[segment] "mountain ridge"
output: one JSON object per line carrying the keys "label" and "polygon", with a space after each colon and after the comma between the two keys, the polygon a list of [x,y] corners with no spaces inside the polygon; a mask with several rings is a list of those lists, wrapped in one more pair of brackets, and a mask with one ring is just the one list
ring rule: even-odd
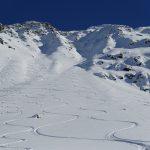
{"label": "mountain ridge", "polygon": [[[76,65],[98,77],[115,81],[116,82],[122,82],[127,83],[144,91],[150,92],[150,32],[150,27],[141,27],[134,29],[128,26],[124,25],[116,25],[106,24],[98,26],[92,26],[85,30],[75,31],[62,31],[58,30],[49,23],[44,23],[33,21],[29,21],[24,23],[20,24],[19,23],[11,25],[0,25],[0,48],[5,56],[1,56],[4,61],[2,64],[7,67],[0,70],[1,80],[2,85],[7,79],[11,83],[15,84],[18,80],[15,79],[16,75],[20,78],[19,82],[23,82],[27,78],[29,79],[38,74],[39,74],[41,66],[46,69],[44,71],[48,75],[50,70],[53,70],[58,73],[62,72],[66,69],[72,67],[70,66]],[[14,63],[17,67],[9,67],[5,64],[12,64]],[[43,76],[41,73],[39,76]],[[20,60],[21,58],[25,60]],[[12,51],[14,52],[12,55]],[[20,72],[24,72],[23,74]]]}

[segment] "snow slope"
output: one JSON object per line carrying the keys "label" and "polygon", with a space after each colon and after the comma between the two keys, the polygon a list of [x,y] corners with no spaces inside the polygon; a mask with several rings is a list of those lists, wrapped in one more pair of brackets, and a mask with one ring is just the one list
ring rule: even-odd
{"label": "snow slope", "polygon": [[74,31],[63,33],[75,46],[77,50],[86,60],[80,64],[80,67],[93,72],[96,75],[100,77],[117,81],[122,82],[128,83],[133,86],[145,91],[150,91],[150,52],[150,38],[149,27],[145,27],[136,29],[132,29],[131,27],[120,25],[101,25],[103,26],[92,27],[84,31]]}
{"label": "snow slope", "polygon": [[[145,27],[134,29],[125,26],[113,25],[104,25],[90,28],[84,31],[71,31],[69,32],[59,31],[49,24],[32,21],[21,24],[17,24],[6,26],[0,25],[0,106],[0,150],[6,149],[11,150],[97,150],[150,150],[149,120],[150,106],[150,97],[149,93],[150,85],[150,62],[149,27]],[[139,88],[143,90],[148,92],[139,91]]]}
{"label": "snow slope", "polygon": [[0,48],[1,58],[0,79],[1,87],[5,87],[13,85],[17,83],[28,81],[43,75],[43,72],[49,74],[49,70],[53,70],[53,71],[58,73],[66,69],[75,64],[81,60],[81,56],[77,53],[75,47],[69,43],[67,39],[61,35],[58,31],[50,25],[45,23],[31,22],[27,22],[24,24],[17,24],[4,27],[6,28],[0,34],[1,43]]}

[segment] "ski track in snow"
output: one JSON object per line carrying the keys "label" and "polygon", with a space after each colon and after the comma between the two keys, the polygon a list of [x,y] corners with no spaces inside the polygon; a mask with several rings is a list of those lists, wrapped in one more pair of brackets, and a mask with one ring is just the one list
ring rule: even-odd
{"label": "ski track in snow", "polygon": [[[150,148],[150,146],[146,144],[143,144],[148,141],[144,141],[128,139],[125,139],[117,136],[117,133],[121,133],[126,130],[130,130],[138,126],[138,123],[136,122],[128,121],[114,120],[110,120],[100,119],[90,116],[86,116],[86,118],[97,121],[110,122],[118,122],[128,124],[129,126],[120,129],[116,129],[107,133],[105,137],[103,139],[99,138],[85,138],[79,137],[67,136],[59,135],[59,136],[42,133],[43,132],[39,129],[42,129],[46,127],[54,126],[58,124],[60,125],[62,124],[66,124],[70,122],[76,121],[77,119],[81,119],[81,116],[78,114],[74,114],[58,113],[51,111],[54,109],[58,109],[62,107],[64,107],[69,104],[68,103],[60,101],[62,104],[59,106],[55,107],[50,111],[43,110],[42,113],[48,114],[52,114],[64,116],[69,116],[73,118],[56,123],[51,123],[45,124],[41,126],[36,127],[32,126],[27,126],[19,124],[15,124],[15,121],[23,119],[22,116],[24,114],[21,114],[21,118],[19,119],[15,119],[6,121],[2,123],[0,123],[4,126],[16,126],[20,127],[27,128],[27,129],[15,132],[10,132],[0,135],[0,138],[5,139],[12,139],[16,141],[12,142],[9,142],[1,144],[0,143],[0,148],[19,149],[17,148],[28,150],[32,150],[32,148],[24,147],[14,147],[9,145],[14,145],[23,142],[27,142],[27,140],[23,138],[22,139],[12,138],[9,136],[13,135],[17,135],[17,134],[29,132],[30,133],[34,133],[38,136],[42,136],[47,137],[54,138],[78,140],[82,140],[99,141],[111,141],[130,144],[132,145],[136,145],[138,150],[149,150]],[[89,109],[85,107],[79,107],[78,109],[82,111],[93,111],[101,113],[107,113],[107,111],[105,110],[93,109]],[[26,97],[32,99],[32,97],[28,96]],[[28,117],[23,117],[26,118],[30,118]]]}
{"label": "ski track in snow", "polygon": [[[150,141],[142,141],[138,140],[126,139],[119,137],[116,136],[117,133],[122,132],[125,130],[129,130],[138,126],[138,123],[136,122],[128,121],[112,120],[99,119],[92,117],[88,117],[86,118],[100,121],[113,122],[118,122],[123,123],[130,124],[130,126],[123,128],[114,130],[106,134],[105,138],[104,139],[100,139],[84,138],[80,137],[64,136],[48,135],[41,132],[38,130],[40,129],[47,126],[48,125],[40,127],[33,131],[36,132],[38,135],[43,136],[44,136],[52,138],[59,138],[78,140],[83,140],[100,141],[110,141],[123,142],[129,144],[136,145],[138,150],[148,150],[150,149],[150,145],[144,144],[142,143],[145,142],[150,142]],[[62,124],[65,123],[76,120],[77,119],[71,119],[71,120],[63,122],[62,123]],[[77,116],[77,118],[81,117],[77,115],[73,115],[73,116]],[[48,113],[52,113],[50,112],[45,112]],[[66,115],[71,115],[69,114],[65,114]],[[60,115],[64,115],[64,114],[60,114]]]}
{"label": "ski track in snow", "polygon": [[[69,122],[75,121],[76,119],[80,118],[80,116],[76,114],[58,114],[63,116],[66,115],[74,117],[68,120],[64,121],[54,124],[51,123],[43,125],[43,126],[36,127],[36,128],[32,126],[27,126],[14,124],[11,122],[15,122],[17,120],[12,120],[6,121],[2,124],[4,125],[11,126],[19,126],[28,129],[16,132],[9,132],[2,135],[0,135],[1,138],[9,139],[10,134],[11,135],[15,135],[21,133],[29,132],[33,132],[40,136],[44,136],[52,138],[63,138],[67,139],[82,140],[87,140],[102,141],[106,140],[110,141],[123,142],[129,144],[137,145],[138,146],[138,150],[149,150],[150,148],[150,146],[142,143],[146,141],[140,141],[129,139],[124,139],[120,137],[116,137],[118,136],[116,134],[124,131],[125,130],[129,130],[138,126],[138,123],[130,121],[123,121],[111,120],[99,119],[92,117],[87,117],[87,118],[100,121],[112,122],[113,121],[124,123],[131,124],[130,126],[124,128],[118,129],[116,129],[106,134],[106,136],[104,139],[100,139],[84,138],[80,137],[62,136],[48,135],[41,132],[40,131],[42,128],[50,126],[54,126],[58,124],[65,124]],[[26,139],[13,139],[18,141],[16,141],[2,144],[0,144],[1,149],[2,148],[7,148],[7,146],[13,145],[22,142],[27,142]],[[59,113],[55,113],[43,111],[45,113],[57,114]],[[28,148],[24,147],[23,149],[28,150],[32,149],[33,148]],[[96,109],[95,111],[97,111]]]}
{"label": "ski track in snow", "polygon": [[[30,132],[34,130],[34,127],[30,126],[18,125],[10,123],[15,121],[17,120],[8,120],[10,121],[6,121],[2,124],[9,126],[17,126],[25,128],[28,128],[25,130],[23,130],[15,132],[10,132],[0,135],[1,138],[7,139],[12,139],[10,137],[8,136],[12,135],[16,135],[21,133]],[[26,139],[20,139],[12,138],[13,140],[17,140],[16,141],[2,144],[0,144],[1,149],[2,148],[6,148],[10,145],[12,145],[22,142],[26,142]],[[24,148],[21,149],[29,150],[32,148],[28,148],[24,147]],[[19,147],[14,147],[17,148]],[[12,148],[11,146],[10,148]]]}
{"label": "ski track in snow", "polygon": [[[65,107],[66,105],[70,105],[67,102],[63,101],[59,101],[61,105],[53,108],[52,109],[51,111],[44,110],[40,113],[47,114],[49,114],[65,116],[70,116],[71,118],[67,120],[62,121],[57,123],[51,123],[45,124],[41,126],[36,127],[32,126],[28,126],[20,124],[15,124],[15,121],[20,120],[24,118],[32,118],[30,117],[23,117],[24,114],[21,113],[20,115],[20,119],[15,119],[6,121],[1,124],[4,126],[14,126],[18,127],[27,128],[24,130],[20,130],[22,131],[3,133],[5,134],[0,135],[0,138],[8,140],[6,139],[12,139],[15,141],[13,142],[8,142],[1,144],[0,143],[0,148],[19,149],[17,148],[28,150],[32,150],[32,148],[24,147],[12,147],[9,145],[14,145],[22,142],[26,142],[28,141],[24,138],[20,139],[14,138],[11,138],[11,135],[16,135],[21,133],[21,134],[29,132],[29,133],[33,134],[33,133],[37,135],[37,136],[41,136],[53,138],[64,139],[80,140],[99,141],[112,141],[116,142],[125,143],[137,146],[138,150],[149,150],[150,148],[150,146],[146,144],[143,144],[147,141],[134,140],[130,139],[125,139],[117,136],[117,133],[123,133],[123,131],[128,130],[130,130],[138,126],[138,123],[136,122],[131,121],[111,120],[107,120],[102,118],[100,119],[90,116],[80,116],[79,114],[59,113],[53,112],[54,109],[59,109]],[[41,130],[42,129],[46,127],[54,126],[58,124],[59,125],[66,124],[70,122],[76,121],[78,119],[82,119],[82,117],[96,121],[111,122],[118,122],[128,124],[129,126],[120,129],[116,129],[110,132],[108,132],[104,138],[88,138],[69,136],[57,135],[52,135],[43,133]],[[73,107],[80,110],[81,111],[94,111],[95,113],[99,112],[97,113],[107,114],[107,111],[105,110],[97,109],[93,109],[85,107]],[[32,99],[34,98],[26,95],[24,96],[28,98],[28,99]],[[33,103],[38,104],[37,102],[32,100],[34,102],[30,102]],[[59,90],[55,89],[55,91],[61,91]],[[35,99],[37,98],[35,97],[34,97]]]}

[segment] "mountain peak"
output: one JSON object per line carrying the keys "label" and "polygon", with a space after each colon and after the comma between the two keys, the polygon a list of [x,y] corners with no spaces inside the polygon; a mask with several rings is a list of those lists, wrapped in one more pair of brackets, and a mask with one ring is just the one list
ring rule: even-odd
{"label": "mountain peak", "polygon": [[[4,53],[7,57],[11,57],[12,60],[19,59],[18,62],[20,62],[20,58],[18,58],[18,54],[23,58],[22,54],[34,56],[25,58],[28,60],[23,62],[28,66],[28,61],[30,60],[34,65],[34,61],[35,56],[40,57],[39,59],[45,55],[44,59],[40,62],[44,63],[45,60],[49,62],[49,68],[58,72],[61,72],[71,66],[76,65],[81,68],[92,73],[96,77],[112,80],[116,82],[121,82],[126,83],[145,91],[150,91],[150,61],[149,57],[150,55],[149,51],[150,45],[150,27],[143,27],[136,29],[130,27],[125,25],[115,25],[107,24],[96,26],[91,27],[86,30],[78,31],[68,31],[70,32],[59,31],[55,28],[49,23],[45,23],[34,21],[29,21],[20,24],[8,25],[9,26],[0,25],[0,49],[7,49]],[[27,72],[28,79],[33,75],[29,75],[28,71],[25,69]],[[12,57],[11,51],[12,49],[15,55]],[[0,59],[4,59],[2,55]],[[17,69],[17,67],[13,67],[11,68]],[[40,68],[40,67],[37,67],[37,71]],[[42,65],[37,63],[40,66]],[[20,67],[20,69],[24,67]]]}

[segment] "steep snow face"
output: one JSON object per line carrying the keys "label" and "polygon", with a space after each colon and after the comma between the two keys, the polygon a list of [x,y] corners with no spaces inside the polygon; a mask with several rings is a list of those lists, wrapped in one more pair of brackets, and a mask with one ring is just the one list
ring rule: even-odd
{"label": "steep snow face", "polygon": [[0,47],[1,51],[0,60],[1,61],[0,76],[1,76],[0,81],[1,85],[5,87],[18,83],[28,81],[32,78],[36,78],[43,76],[43,71],[45,75],[53,74],[51,72],[60,73],[66,70],[75,65],[85,69],[91,72],[95,75],[103,78],[113,80],[119,82],[124,82],[132,85],[141,89],[148,92],[150,89],[150,38],[149,27],[144,27],[133,29],[131,27],[119,25],[107,25],[95,26],[91,27],[86,30],[65,32],[59,31],[52,26],[48,23],[43,23],[32,21],[21,24],[17,24],[6,26],[0,24]]}
{"label": "steep snow face", "polygon": [[97,76],[107,79],[110,79],[116,81],[123,81],[127,83],[131,84],[145,91],[150,91],[150,69],[149,71],[150,65],[150,32],[149,34],[150,28],[148,27],[143,27],[136,29],[132,29],[131,27],[119,25],[101,25],[103,26],[92,27],[84,31],[73,31],[63,34],[70,39],[77,49],[77,50],[85,59],[85,61],[78,65],[81,67],[92,72]]}
{"label": "steep snow face", "polygon": [[[136,30],[135,30],[130,27],[119,25],[101,25],[103,26],[96,27],[92,27],[84,31],[69,32],[67,35],[68,38],[73,41],[73,42],[76,46],[83,56],[86,55],[89,57],[93,57],[93,55],[97,54],[102,53],[104,48],[108,45],[107,44],[111,37],[116,43],[115,47],[118,48],[127,48],[129,49],[143,47],[150,47],[149,39],[150,40],[149,34],[145,34],[141,32],[147,29],[148,31],[148,28],[143,28]],[[93,54],[92,56],[91,53]]]}
{"label": "steep snow face", "polygon": [[0,71],[0,80],[1,88],[11,86],[18,83],[28,81],[31,79],[38,77],[43,76],[43,72],[48,75],[52,70],[57,73],[63,72],[63,71],[76,64],[81,60],[81,56],[76,52],[76,48],[63,36],[53,27],[47,23],[42,23],[36,22],[30,21],[32,22],[27,22],[23,24],[18,24],[7,26],[2,26],[0,34],[0,64],[1,62]]}

